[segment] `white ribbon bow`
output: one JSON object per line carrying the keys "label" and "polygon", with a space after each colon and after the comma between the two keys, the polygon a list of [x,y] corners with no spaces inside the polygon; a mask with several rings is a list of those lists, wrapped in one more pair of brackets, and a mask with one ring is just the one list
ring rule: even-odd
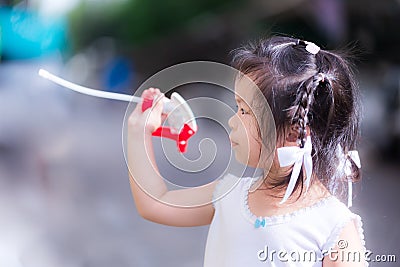
{"label": "white ribbon bow", "polygon": [[[340,159],[339,165],[338,168],[339,170],[343,170],[345,175],[347,176],[351,175],[352,171],[351,167],[351,163],[346,156],[350,157],[358,168],[361,168],[361,163],[358,152],[357,150],[348,151],[347,156],[344,153],[342,148],[339,144],[338,149],[338,155]],[[352,206],[352,180],[350,177],[348,180],[348,195],[347,206],[350,207]]]}
{"label": "white ribbon bow", "polygon": [[308,136],[305,143],[305,146],[302,148],[296,146],[282,147],[278,148],[277,151],[278,159],[281,167],[289,166],[294,164],[290,180],[284,196],[280,204],[284,203],[290,196],[293,191],[300,173],[301,166],[304,164],[305,169],[306,173],[306,190],[308,190],[311,178],[313,164],[311,155],[312,149],[312,145],[310,136]]}
{"label": "white ribbon bow", "polygon": [[[359,154],[357,150],[352,150],[347,153],[348,155],[354,162],[358,168],[361,168],[361,162],[359,156]],[[347,167],[346,170],[347,171],[351,173],[351,163],[349,161],[345,161],[347,162],[346,167]]]}

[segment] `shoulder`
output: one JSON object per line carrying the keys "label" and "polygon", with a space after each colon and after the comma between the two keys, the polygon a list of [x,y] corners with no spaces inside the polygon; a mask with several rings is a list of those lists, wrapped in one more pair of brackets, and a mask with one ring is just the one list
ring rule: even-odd
{"label": "shoulder", "polygon": [[343,220],[347,220],[354,215],[348,207],[336,197],[331,195],[330,195],[327,200],[324,209],[325,214],[326,212],[326,217],[337,222],[339,222]]}
{"label": "shoulder", "polygon": [[213,194],[213,203],[215,208],[215,203],[223,199],[227,200],[231,198],[238,199],[237,196],[239,194],[249,187],[257,178],[249,177],[239,177],[230,173],[228,173],[218,180],[215,187]]}
{"label": "shoulder", "polygon": [[330,239],[327,246],[326,255],[323,261],[323,267],[337,267],[348,266],[350,265],[355,267],[358,266],[369,266],[365,259],[366,251],[363,231],[362,227],[361,218],[357,215],[353,214],[350,220],[340,225],[336,230],[333,235]]}
{"label": "shoulder", "polygon": [[348,266],[349,262],[344,262],[348,259],[340,259],[344,256],[350,255],[355,257],[354,261],[351,262],[351,266],[365,266],[364,256],[365,254],[365,246],[363,226],[361,217],[350,210],[347,206],[334,196],[329,196],[318,204],[317,206],[304,216],[302,223],[309,222],[309,228],[312,224],[312,229],[308,230],[314,233],[314,238],[318,239],[319,248],[324,256],[323,267],[337,267]]}
{"label": "shoulder", "polygon": [[327,215],[325,216],[326,220],[331,220],[329,233],[321,249],[327,254],[324,259],[324,266],[348,266],[345,264],[349,264],[348,259],[341,259],[340,255],[352,255],[352,266],[365,266],[366,264],[364,260],[365,250],[365,244],[363,226],[361,217],[353,212],[344,204],[336,198],[332,196],[332,201],[327,205],[326,210]]}

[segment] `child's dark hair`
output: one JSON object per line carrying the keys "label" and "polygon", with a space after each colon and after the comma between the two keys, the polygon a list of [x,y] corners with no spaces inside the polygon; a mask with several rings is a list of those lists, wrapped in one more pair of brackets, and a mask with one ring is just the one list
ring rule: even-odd
{"label": "child's dark hair", "polygon": [[[307,42],[289,37],[275,36],[255,43],[251,43],[234,51],[233,66],[243,73],[252,78],[262,92],[270,107],[275,123],[278,138],[286,138],[287,131],[294,128],[298,134],[297,138],[299,146],[303,147],[306,140],[306,126],[310,127],[312,144],[313,172],[333,194],[343,193],[342,185],[349,179],[357,182],[361,177],[360,172],[353,161],[349,159],[352,165],[352,172],[351,177],[344,177],[344,173],[337,169],[339,164],[339,157],[337,153],[340,145],[345,153],[355,148],[359,134],[360,125],[361,105],[359,91],[350,65],[343,55],[325,50],[309,51]],[[273,182],[273,187],[282,187],[287,185],[291,175]],[[301,171],[295,188],[303,187],[303,172]]]}

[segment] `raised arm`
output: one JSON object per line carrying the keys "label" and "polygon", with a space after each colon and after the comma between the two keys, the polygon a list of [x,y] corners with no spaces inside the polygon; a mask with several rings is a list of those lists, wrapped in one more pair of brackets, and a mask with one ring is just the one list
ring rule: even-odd
{"label": "raised arm", "polygon": [[[161,121],[162,101],[154,101],[156,106],[143,112],[141,110],[141,104],[138,104],[128,120],[127,151],[127,157],[130,174],[130,184],[136,207],[139,213],[143,218],[157,223],[174,226],[197,226],[210,224],[214,213],[214,209],[211,203],[212,197],[216,181],[205,186],[178,190],[168,191],[167,187],[159,172],[155,161],[152,143],[152,137],[151,133],[161,125]],[[158,89],[150,88],[143,93],[142,97],[151,98],[156,98],[161,95]]]}

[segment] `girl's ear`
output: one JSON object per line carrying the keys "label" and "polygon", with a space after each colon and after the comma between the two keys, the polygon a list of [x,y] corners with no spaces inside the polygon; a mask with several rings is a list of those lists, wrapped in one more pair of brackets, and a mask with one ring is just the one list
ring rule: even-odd
{"label": "girl's ear", "polygon": [[286,133],[285,141],[285,145],[283,146],[296,146],[297,144],[297,140],[299,135],[298,130],[299,127],[296,125],[291,125]]}
{"label": "girl's ear", "polygon": [[[289,129],[286,134],[285,142],[284,146],[298,146],[298,142],[297,144],[299,133],[299,126],[295,125],[291,125]],[[311,129],[307,126],[306,128],[307,136],[309,136],[310,130]]]}

